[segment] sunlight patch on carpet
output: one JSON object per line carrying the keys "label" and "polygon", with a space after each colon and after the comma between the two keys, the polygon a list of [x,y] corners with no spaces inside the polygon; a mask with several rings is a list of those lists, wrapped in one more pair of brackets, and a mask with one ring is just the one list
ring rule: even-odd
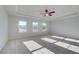
{"label": "sunlight patch on carpet", "polygon": [[79,43],[79,40],[67,38],[65,40],[74,42]]}
{"label": "sunlight patch on carpet", "polygon": [[25,41],[23,42],[26,47],[31,51],[33,51],[42,47],[42,45],[41,45],[36,42],[32,40],[28,41]]}
{"label": "sunlight patch on carpet", "polygon": [[32,54],[56,54],[52,52],[46,48],[42,48],[42,49],[32,52]]}
{"label": "sunlight patch on carpet", "polygon": [[57,40],[52,39],[48,38],[41,38],[41,40],[48,41],[46,42],[53,43],[57,41]]}
{"label": "sunlight patch on carpet", "polygon": [[66,39],[64,37],[56,36],[52,36],[50,37],[61,39]]}
{"label": "sunlight patch on carpet", "polygon": [[73,51],[79,53],[79,47],[74,45],[70,45],[70,47],[68,49]]}
{"label": "sunlight patch on carpet", "polygon": [[67,49],[75,52],[79,53],[79,47],[77,46],[66,43],[62,42],[58,41],[60,42],[53,43],[56,45]]}
{"label": "sunlight patch on carpet", "polygon": [[58,41],[60,42],[53,43],[56,45],[61,47],[68,48],[70,44],[69,44],[62,42]]}

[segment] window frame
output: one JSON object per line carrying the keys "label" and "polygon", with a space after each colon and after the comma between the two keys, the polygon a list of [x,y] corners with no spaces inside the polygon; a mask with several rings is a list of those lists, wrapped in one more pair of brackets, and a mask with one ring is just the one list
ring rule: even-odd
{"label": "window frame", "polygon": [[[34,32],[38,32],[38,24],[39,26],[38,22],[32,22],[32,31]],[[35,23],[36,25],[34,25]],[[34,27],[36,26],[36,28]]]}
{"label": "window frame", "polygon": [[[42,25],[42,31],[47,31],[47,23],[43,22]],[[43,29],[44,26],[45,29]]]}
{"label": "window frame", "polygon": [[[20,20],[18,21],[18,31],[19,33],[24,33],[24,32],[27,32],[27,21],[24,20]],[[24,27],[24,29],[20,27]],[[25,24],[23,24],[23,21]],[[22,25],[23,24],[23,25]],[[22,30],[22,31],[21,30]]]}

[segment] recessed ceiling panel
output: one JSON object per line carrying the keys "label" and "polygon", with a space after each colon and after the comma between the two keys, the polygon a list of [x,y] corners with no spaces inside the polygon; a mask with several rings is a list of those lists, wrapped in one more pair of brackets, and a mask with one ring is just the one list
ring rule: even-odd
{"label": "recessed ceiling panel", "polygon": [[[15,15],[15,14],[18,15],[27,16],[32,17],[45,19],[52,20],[58,17],[59,17],[70,14],[78,12],[78,6],[72,5],[18,5],[14,6],[7,6],[6,8],[8,12],[8,13],[12,15],[12,14]],[[45,9],[47,9],[51,11],[54,10],[55,12],[55,13],[51,15],[53,16],[46,16],[46,17],[43,15],[39,13],[43,13]]]}

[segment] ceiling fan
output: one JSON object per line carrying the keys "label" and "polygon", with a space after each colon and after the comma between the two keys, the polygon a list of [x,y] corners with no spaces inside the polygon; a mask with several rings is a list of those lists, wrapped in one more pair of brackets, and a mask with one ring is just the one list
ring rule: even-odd
{"label": "ceiling fan", "polygon": [[52,16],[53,13],[55,13],[55,11],[49,11],[47,8],[46,10],[45,8],[44,13],[40,13],[40,14],[44,14],[44,16]]}

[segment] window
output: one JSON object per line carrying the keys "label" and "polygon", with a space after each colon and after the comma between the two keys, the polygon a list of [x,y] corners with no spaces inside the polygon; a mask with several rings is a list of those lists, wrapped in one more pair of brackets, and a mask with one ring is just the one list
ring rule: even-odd
{"label": "window", "polygon": [[33,32],[38,32],[38,22],[33,22],[32,24],[33,28]]}
{"label": "window", "polygon": [[47,24],[46,23],[42,23],[42,31],[46,31],[47,29]]}
{"label": "window", "polygon": [[26,32],[27,30],[27,22],[25,21],[19,21],[19,27],[18,31],[21,32]]}

